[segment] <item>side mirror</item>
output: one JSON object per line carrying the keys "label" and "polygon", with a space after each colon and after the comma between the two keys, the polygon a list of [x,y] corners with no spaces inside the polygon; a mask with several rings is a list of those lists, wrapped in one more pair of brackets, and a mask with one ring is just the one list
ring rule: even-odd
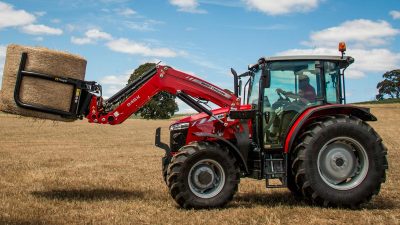
{"label": "side mirror", "polygon": [[231,72],[233,75],[234,76],[238,76],[237,72],[232,68],[231,67]]}
{"label": "side mirror", "polygon": [[234,77],[234,94],[238,97],[239,90],[237,89],[239,89],[238,82],[238,75],[236,71],[232,68],[231,67],[231,72]]}
{"label": "side mirror", "polygon": [[265,66],[262,70],[262,78],[261,76],[262,82],[262,86],[265,88],[269,88],[270,86],[271,78],[270,74],[270,70],[265,68]]}

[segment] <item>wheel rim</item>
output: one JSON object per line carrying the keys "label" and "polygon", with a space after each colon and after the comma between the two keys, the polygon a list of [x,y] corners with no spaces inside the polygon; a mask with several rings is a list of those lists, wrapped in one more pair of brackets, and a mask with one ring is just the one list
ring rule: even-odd
{"label": "wheel rim", "polygon": [[317,161],[319,173],[323,181],[331,187],[338,190],[348,190],[357,187],[365,178],[367,174],[369,166],[369,160],[365,148],[357,141],[349,137],[337,137],[326,143],[319,152]]}
{"label": "wheel rim", "polygon": [[225,183],[225,173],[222,167],[219,163],[214,160],[210,159],[203,159],[193,165],[189,172],[188,181],[190,189],[195,195],[201,198],[211,198],[217,195],[222,189]]}

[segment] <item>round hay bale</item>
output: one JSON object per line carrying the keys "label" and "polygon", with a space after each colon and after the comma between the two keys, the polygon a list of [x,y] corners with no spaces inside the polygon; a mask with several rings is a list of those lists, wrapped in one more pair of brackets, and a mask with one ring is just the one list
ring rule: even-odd
{"label": "round hay bale", "polygon": [[[64,52],[56,51],[41,47],[35,47],[23,46],[12,44],[7,47],[6,58],[3,75],[2,86],[0,93],[0,110],[9,113],[45,119],[64,121],[73,121],[73,119],[67,119],[60,116],[22,108],[17,106],[14,99],[14,90],[22,53],[25,52],[28,54],[25,70],[49,75],[66,77],[84,80],[87,61],[84,58]],[[22,82],[20,92],[20,97],[23,103],[38,104],[47,107],[65,111],[69,111],[73,94],[73,87],[69,85],[32,77],[28,77],[24,76]]]}

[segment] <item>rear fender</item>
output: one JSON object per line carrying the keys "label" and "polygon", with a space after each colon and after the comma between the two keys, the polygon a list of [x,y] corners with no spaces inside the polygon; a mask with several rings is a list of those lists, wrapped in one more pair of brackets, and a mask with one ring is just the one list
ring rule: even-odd
{"label": "rear fender", "polygon": [[295,146],[292,146],[294,142],[298,136],[301,129],[315,119],[323,116],[336,115],[347,115],[356,117],[364,121],[375,121],[378,119],[369,112],[369,108],[360,107],[352,105],[343,105],[337,104],[339,105],[328,105],[320,106],[309,108],[304,111],[300,114],[297,117],[290,128],[286,136],[284,148],[284,152],[287,153]]}

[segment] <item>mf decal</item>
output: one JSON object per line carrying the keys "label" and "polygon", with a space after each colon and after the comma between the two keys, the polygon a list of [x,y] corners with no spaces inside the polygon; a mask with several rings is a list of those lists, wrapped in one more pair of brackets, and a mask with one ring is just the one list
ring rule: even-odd
{"label": "mf decal", "polygon": [[230,95],[223,91],[223,90],[216,87],[206,82],[193,77],[185,77],[189,80],[198,84],[211,90],[228,99],[231,97]]}

